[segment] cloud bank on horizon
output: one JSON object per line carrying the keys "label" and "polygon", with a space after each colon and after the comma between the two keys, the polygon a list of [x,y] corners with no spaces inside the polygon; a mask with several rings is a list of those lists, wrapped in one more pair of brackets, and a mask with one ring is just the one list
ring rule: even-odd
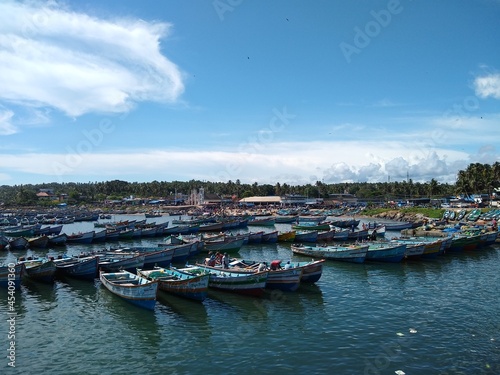
{"label": "cloud bank on horizon", "polygon": [[[500,74],[493,68],[477,64],[482,70],[472,78],[469,95],[460,97],[443,110],[411,111],[406,108],[373,120],[322,123],[317,138],[290,137],[299,126],[306,132],[309,126],[300,109],[287,108],[296,115],[282,121],[277,128],[269,129],[269,125],[248,127],[246,136],[220,147],[206,147],[202,144],[155,143],[151,145],[136,131],[147,126],[132,115],[151,103],[159,103],[166,118],[173,112],[200,112],[197,100],[182,98],[198,85],[185,73],[186,67],[177,64],[161,46],[171,35],[173,24],[167,21],[147,21],[135,16],[111,18],[74,10],[66,3],[30,1],[25,2],[5,1],[0,4],[0,160],[0,183],[81,182],[120,179],[132,181],[183,180],[236,181],[266,183],[286,182],[290,184],[356,182],[380,182],[400,180],[454,182],[458,171],[473,162],[492,163],[500,160],[496,144],[500,136],[500,112],[490,112],[483,118],[480,104],[486,100],[500,101]],[[64,141],[66,145],[55,150],[41,146],[29,134],[39,125],[49,132],[62,123],[77,129]],[[135,125],[136,147],[107,146],[107,140]],[[113,118],[112,125],[89,129],[84,121],[91,116]],[[397,100],[386,97],[364,107],[388,109],[400,106]],[[157,137],[177,131],[172,123],[154,130]],[[214,135],[202,122],[194,131],[206,139]],[[178,131],[186,131],[187,126],[179,125]]]}

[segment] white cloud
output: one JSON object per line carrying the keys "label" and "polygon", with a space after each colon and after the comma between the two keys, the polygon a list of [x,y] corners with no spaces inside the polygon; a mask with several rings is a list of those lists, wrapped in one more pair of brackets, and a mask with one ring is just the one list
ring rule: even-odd
{"label": "white cloud", "polygon": [[500,73],[494,73],[483,76],[477,77],[474,81],[474,87],[476,95],[482,98],[492,97],[496,99],[500,99]]}
{"label": "white cloud", "polygon": [[17,129],[11,122],[11,120],[14,115],[13,111],[7,110],[0,110],[0,135],[9,135],[17,133]]}
{"label": "white cloud", "polygon": [[55,108],[70,116],[77,116],[91,112],[121,112],[129,110],[135,103],[146,100],[170,103],[175,102],[184,90],[182,74],[177,66],[160,53],[160,40],[168,35],[171,25],[166,23],[149,23],[141,20],[127,19],[106,20],[63,9],[57,4],[32,1],[25,3],[8,1],[0,3],[0,101],[39,107],[44,106]]}

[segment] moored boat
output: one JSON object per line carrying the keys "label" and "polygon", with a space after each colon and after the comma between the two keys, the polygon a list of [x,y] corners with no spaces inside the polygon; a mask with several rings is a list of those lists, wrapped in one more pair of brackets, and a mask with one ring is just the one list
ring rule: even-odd
{"label": "moored boat", "polygon": [[292,252],[296,254],[310,256],[314,258],[320,258],[330,260],[358,263],[364,263],[368,249],[368,245],[334,246],[315,246],[293,245],[291,246]]}
{"label": "moored boat", "polygon": [[200,301],[205,300],[208,294],[209,275],[208,273],[198,275],[175,268],[162,268],[158,267],[151,270],[137,270],[137,274],[150,280],[154,280],[158,281],[160,290],[185,298]]}
{"label": "moored boat", "polygon": [[89,232],[79,233],[75,233],[68,235],[67,236],[66,242],[69,243],[81,243],[88,244],[92,243],[95,231],[87,231]]}
{"label": "moored boat", "polygon": [[369,245],[365,261],[374,261],[396,263],[400,262],[405,257],[406,249],[407,245],[403,243],[387,242],[371,242],[367,244]]}
{"label": "moored boat", "polygon": [[125,300],[126,301],[135,305],[146,309],[153,310],[155,306],[158,287],[158,281],[151,281],[143,277],[139,276],[127,271],[120,271],[118,272],[109,273],[101,272],[100,275],[100,281],[109,291]]}
{"label": "moored boat", "polygon": [[296,234],[296,231],[292,230],[290,231],[278,233],[278,242],[294,242]]}
{"label": "moored boat", "polygon": [[[270,262],[269,271],[266,284],[266,288],[271,289],[277,289],[283,291],[295,291],[299,288],[302,274],[302,268],[293,266],[289,260],[284,266],[281,260],[274,260]],[[259,272],[260,267],[263,262],[251,260],[235,259],[229,263],[229,270],[233,270],[241,272]]]}
{"label": "moored boat", "polygon": [[56,269],[55,263],[51,259],[45,258],[26,258],[22,257],[18,259],[18,262],[24,264],[25,268],[25,275],[30,279],[34,281],[38,281],[48,283],[54,282],[55,275]]}
{"label": "moored boat", "polygon": [[56,266],[56,275],[61,276],[65,276],[80,279],[90,280],[94,280],[98,275],[98,256],[91,256],[82,258],[72,257],[64,257],[53,260]]}
{"label": "moored boat", "polygon": [[220,290],[239,294],[255,296],[262,296],[265,288],[268,276],[268,271],[252,273],[244,272],[235,272],[224,269],[202,265],[196,265],[183,268],[183,271],[195,274],[205,273],[208,272],[210,276],[209,279],[209,287]]}

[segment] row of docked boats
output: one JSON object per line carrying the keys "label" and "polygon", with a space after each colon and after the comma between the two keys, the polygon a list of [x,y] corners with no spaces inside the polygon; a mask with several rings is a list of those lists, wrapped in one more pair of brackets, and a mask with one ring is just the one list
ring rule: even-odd
{"label": "row of docked boats", "polygon": [[53,282],[56,274],[73,278],[93,280],[98,276],[102,284],[111,292],[131,303],[147,309],[154,309],[158,290],[196,301],[202,301],[207,297],[209,288],[246,295],[261,296],[266,288],[284,291],[296,291],[301,283],[314,283],[320,279],[324,260],[313,260],[309,262],[288,262],[282,268],[281,261],[273,261],[268,267],[266,262],[245,261],[234,258],[226,268],[220,264],[212,266],[203,264],[187,265],[183,268],[167,267],[155,267],[151,269],[137,268],[133,270],[109,267],[110,255],[103,256],[61,257],[57,259],[49,258],[39,258],[19,259],[16,263],[0,268],[0,285],[9,288],[20,288],[21,280],[26,279],[48,283]]}
{"label": "row of docked boats", "polygon": [[101,272],[99,277],[103,285],[111,292],[131,303],[147,309],[154,309],[158,290],[193,300],[202,301],[207,297],[209,288],[246,295],[257,296],[262,296],[266,288],[284,291],[297,291],[301,282],[313,283],[321,279],[323,260],[319,260],[308,262],[295,262],[287,268],[277,267],[273,268],[263,267],[264,262],[251,262],[234,259],[226,269],[222,266],[209,266],[202,264],[188,265],[183,268],[164,268],[156,267],[152,270],[137,269],[136,273],[125,271],[109,273]]}
{"label": "row of docked boats", "polygon": [[292,244],[291,248],[293,253],[300,255],[331,260],[359,263],[370,261],[389,262],[396,263],[405,260],[430,259],[435,258],[448,252],[470,251],[483,248],[496,243],[498,236],[498,229],[490,229],[469,227],[448,235],[436,237],[423,236],[401,237],[387,240],[383,239],[375,241],[363,241],[344,246],[329,246],[325,244],[321,246],[309,246],[302,244]]}

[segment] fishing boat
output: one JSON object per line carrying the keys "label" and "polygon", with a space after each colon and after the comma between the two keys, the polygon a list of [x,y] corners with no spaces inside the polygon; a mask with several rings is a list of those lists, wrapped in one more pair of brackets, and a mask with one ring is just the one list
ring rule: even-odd
{"label": "fishing boat", "polygon": [[[269,272],[266,284],[266,288],[271,289],[277,289],[283,291],[295,291],[299,288],[302,274],[302,268],[293,266],[289,260],[284,266],[281,260],[272,260],[268,268]],[[229,270],[233,270],[241,272],[258,272],[263,262],[259,261],[239,259],[233,259],[229,264]],[[267,262],[265,264],[267,268]]]}
{"label": "fishing boat", "polygon": [[89,232],[79,233],[75,233],[68,235],[67,236],[66,242],[69,243],[81,243],[88,244],[92,243],[94,237],[95,231],[87,231]]}
{"label": "fishing boat", "polygon": [[413,224],[410,222],[396,222],[394,223],[385,223],[386,231],[396,231],[412,228]]}
{"label": "fishing boat", "polygon": [[262,234],[262,243],[274,243],[278,242],[278,231],[276,230],[277,231],[266,232]]}
{"label": "fishing boat", "polygon": [[52,259],[44,258],[34,258],[30,257],[26,258],[22,257],[18,259],[18,263],[24,264],[25,268],[25,276],[34,281],[38,281],[46,283],[53,283],[55,278],[56,268],[55,264]]}
{"label": "fishing boat", "polygon": [[185,298],[200,301],[205,300],[208,294],[209,274],[200,274],[198,275],[175,268],[165,268],[157,267],[152,270],[137,270],[137,274],[150,280],[158,281],[160,290]]}
{"label": "fishing boat", "polygon": [[397,263],[404,259],[406,251],[406,244],[402,243],[386,242],[369,242],[368,245],[369,245],[365,261],[373,261],[384,262]]}
{"label": "fishing boat", "polygon": [[319,231],[317,237],[317,242],[328,242],[333,241],[334,236],[334,232],[331,230],[327,230],[325,231]]}
{"label": "fishing boat", "polygon": [[264,292],[268,276],[268,271],[258,272],[253,273],[232,271],[224,269],[202,265],[196,265],[183,268],[183,271],[195,274],[200,274],[209,273],[209,287],[223,291],[231,292],[244,295],[261,296]]}
{"label": "fishing boat", "polygon": [[317,241],[318,233],[320,232],[313,230],[309,231],[296,231],[295,240],[293,241],[302,243],[303,242],[315,242]]}
{"label": "fishing boat", "polygon": [[26,249],[29,243],[27,239],[24,237],[14,237],[16,238],[11,238],[9,241],[9,247],[11,251],[19,250],[23,250]]}
{"label": "fishing boat", "polygon": [[98,273],[98,268],[99,260],[97,256],[91,256],[87,257],[80,258],[76,257],[62,257],[54,260],[56,267],[56,276],[77,278],[78,279],[93,280],[97,277]]}
{"label": "fishing boat", "polygon": [[299,230],[311,230],[326,231],[330,230],[330,223],[328,222],[322,222],[304,221],[300,221],[296,224],[292,225],[292,229]]}
{"label": "fishing boat", "polygon": [[332,227],[333,236],[333,240],[336,241],[347,241],[349,238],[349,234],[350,230],[345,228],[335,227],[333,229]]}
{"label": "fishing boat", "polygon": [[67,239],[67,234],[63,233],[61,233],[59,234],[50,235],[48,236],[49,244],[51,245],[58,246],[62,246],[66,245]]}
{"label": "fishing boat", "polygon": [[20,289],[21,285],[21,281],[23,276],[25,272],[25,265],[22,263],[13,264],[15,263],[11,263],[6,265],[0,266],[0,287],[6,288],[10,290],[14,287],[16,289]]}
{"label": "fishing boat", "polygon": [[275,217],[274,215],[275,221],[275,223],[292,223],[297,221],[297,216],[295,215],[276,215]]}
{"label": "fishing boat", "polygon": [[137,268],[143,268],[145,256],[142,254],[136,252],[132,253],[122,253],[120,254],[116,252],[106,252],[99,256],[99,262],[98,267],[102,270],[108,272],[116,272],[120,270],[126,270],[134,273]]}
{"label": "fishing boat", "polygon": [[156,298],[158,287],[158,282],[149,280],[143,277],[124,270],[124,271],[110,273],[100,272],[100,281],[110,292],[120,297],[126,301],[140,307],[151,310],[154,310],[156,302]]}
{"label": "fishing boat", "polygon": [[478,209],[474,209],[465,217],[467,221],[471,221],[474,222],[478,220],[481,215],[481,209],[477,208]]}
{"label": "fishing boat", "polygon": [[310,261],[294,261],[293,263],[295,267],[302,268],[302,275],[300,281],[304,283],[314,283],[318,281],[321,277],[323,268],[323,264],[327,261],[325,259],[315,260],[314,259]]}
{"label": "fishing boat", "polygon": [[292,230],[291,231],[281,232],[278,233],[278,242],[294,242],[296,233],[296,231]]}
{"label": "fishing boat", "polygon": [[248,226],[274,226],[276,222],[275,219],[275,217],[262,217],[264,218],[259,218],[249,219],[247,223]]}
{"label": "fishing boat", "polygon": [[291,247],[293,253],[308,256],[315,258],[347,262],[360,263],[364,263],[368,250],[368,245],[353,245],[344,247],[342,246],[315,246],[293,245]]}
{"label": "fishing boat", "polygon": [[217,240],[212,240],[204,241],[203,251],[208,252],[212,251],[213,252],[224,252],[233,253],[238,252],[243,245],[245,239],[241,238],[232,239],[230,238],[224,238]]}
{"label": "fishing boat", "polygon": [[364,240],[368,238],[368,228],[364,228],[366,229],[355,229],[353,232],[352,230],[348,232],[348,240],[356,241],[360,241]]}
{"label": "fishing boat", "polygon": [[41,235],[37,237],[28,238],[28,247],[33,248],[46,248],[49,242],[49,237],[46,235]]}
{"label": "fishing boat", "polygon": [[250,232],[248,236],[248,243],[252,243],[253,244],[262,242],[262,236],[264,233],[264,231],[260,231],[256,232]]}

